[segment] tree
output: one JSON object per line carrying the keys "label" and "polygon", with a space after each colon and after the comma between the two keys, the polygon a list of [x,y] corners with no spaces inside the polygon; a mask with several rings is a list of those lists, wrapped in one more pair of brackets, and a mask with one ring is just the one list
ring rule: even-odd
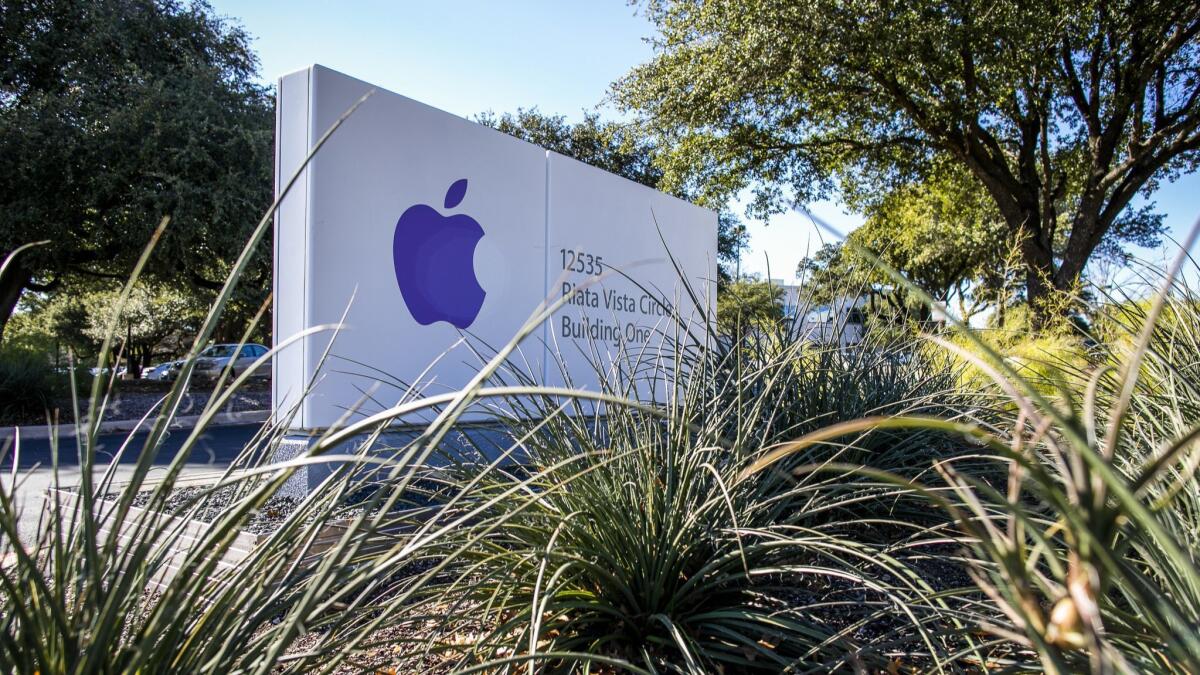
{"label": "tree", "polygon": [[[173,219],[146,272],[150,278],[180,279],[196,289],[216,288],[271,198],[273,112],[269,92],[253,81],[257,65],[245,33],[214,16],[206,3],[169,0],[22,1],[0,0],[0,259],[24,243],[47,239],[51,243],[22,253],[0,281],[0,336],[24,290],[54,291],[75,278],[125,278],[162,215]],[[265,298],[270,274],[269,249],[262,248],[246,283]]]}
{"label": "tree", "polygon": [[[601,121],[595,113],[587,113],[579,124],[572,125],[562,116],[547,116],[533,109],[497,117],[490,112],[476,117],[479,122],[513,136],[655,189],[663,189],[663,172],[656,162],[659,150],[634,128],[609,121]],[[747,243],[748,235],[744,224],[725,207],[716,202],[709,203],[718,205],[718,260],[720,264],[722,281],[730,279],[726,266],[735,262]],[[678,189],[672,193],[684,199],[695,199],[687,191]]]}
{"label": "tree", "polygon": [[885,195],[868,208],[866,223],[848,236],[847,263],[875,272],[875,283],[889,284],[893,281],[876,269],[861,251],[870,251],[938,302],[947,305],[956,299],[959,315],[965,320],[1001,299],[1001,291],[1006,281],[1005,254],[1011,244],[1003,220],[988,196],[968,175],[951,165],[932,173],[924,183],[903,186]]}
{"label": "tree", "polygon": [[873,263],[864,260],[853,247],[839,242],[825,244],[813,254],[801,260],[797,269],[802,305],[811,308],[845,306],[863,297],[867,301],[862,310],[874,321],[885,319],[890,323],[929,319],[932,315],[929,308],[916,300],[904,287],[893,284],[891,279]]}
{"label": "tree", "polygon": [[784,290],[768,281],[753,279],[737,279],[729,282],[718,296],[717,311],[717,324],[725,333],[735,333],[750,327],[765,327],[778,324],[784,318],[782,301]]}
{"label": "tree", "polygon": [[811,255],[802,259],[798,265],[797,276],[804,291],[806,299],[812,304],[828,304],[841,297],[857,295],[880,284],[887,283],[887,277],[874,267],[858,264],[851,250],[841,242],[825,244]]}
{"label": "tree", "polygon": [[140,282],[134,286],[124,306],[118,311],[121,286],[106,280],[75,282],[56,294],[28,293],[10,321],[4,347],[22,348],[45,355],[54,353],[56,361],[67,353],[73,353],[79,365],[93,363],[113,321],[114,327],[115,351],[120,351],[129,372],[135,377],[154,360],[173,357],[186,351],[205,315],[208,301],[190,289],[176,285]]}
{"label": "tree", "polygon": [[187,348],[188,342],[205,318],[204,306],[197,303],[194,295],[169,286],[140,283],[133,287],[125,303],[120,305],[120,289],[111,289],[91,292],[77,299],[77,303],[86,319],[80,329],[83,334],[97,344],[104,340],[115,318],[115,339],[123,343],[123,355],[127,364],[127,372],[137,378],[155,357],[176,355]]}
{"label": "tree", "polygon": [[1021,244],[1027,298],[1036,309],[1051,292],[1073,288],[1096,249],[1126,242],[1155,245],[1162,219],[1148,209],[1130,210],[1135,195],[1150,193],[1160,180],[1197,168],[1200,119],[1200,3],[1162,0],[999,2],[835,0],[651,0],[647,11],[660,30],[655,58],[616,83],[617,100],[635,110],[672,152],[665,162],[665,185],[699,181],[709,193],[730,196],[748,185],[757,185],[755,209],[764,213],[829,194],[838,185],[850,205],[862,208],[898,186],[921,182],[939,161],[950,159],[969,172],[994,202],[1010,235]]}

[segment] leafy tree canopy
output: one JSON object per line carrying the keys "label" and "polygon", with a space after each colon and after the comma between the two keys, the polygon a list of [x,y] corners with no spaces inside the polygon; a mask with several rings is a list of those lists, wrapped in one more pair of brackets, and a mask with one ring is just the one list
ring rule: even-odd
{"label": "leafy tree canopy", "polygon": [[670,190],[682,186],[729,198],[748,186],[756,187],[755,211],[767,215],[794,203],[829,196],[836,187],[853,208],[869,208],[895,189],[923,181],[941,161],[953,161],[971,176],[992,200],[1010,235],[1020,241],[1028,297],[1037,306],[1051,290],[1071,288],[1098,247],[1128,242],[1153,246],[1161,231],[1161,219],[1150,210],[1129,210],[1135,195],[1152,192],[1158,181],[1196,168],[1200,143],[1200,3],[1159,0],[999,2],[832,0],[650,0],[646,10],[659,29],[654,60],[633,70],[614,87],[617,101],[638,112],[666,149],[664,183]]}
{"label": "leafy tree canopy", "polygon": [[[206,3],[171,0],[0,1],[0,258],[27,241],[49,240],[50,244],[22,253],[0,283],[0,331],[25,289],[52,291],[78,278],[124,278],[163,214],[174,218],[147,271],[151,278],[177,279],[195,288],[215,287],[270,199],[273,115],[269,93],[253,81],[257,65],[244,31],[217,18]],[[264,247],[246,285],[263,297],[269,285],[269,250]]]}
{"label": "leafy tree canopy", "polygon": [[118,305],[121,289],[117,283],[88,281],[82,284],[73,284],[56,294],[29,293],[11,320],[5,345],[31,348],[43,354],[57,352],[57,358],[65,360],[67,351],[72,352],[80,365],[87,365],[97,353],[111,325],[131,374],[155,361],[173,357],[186,351],[206,313],[207,299],[180,285],[141,281],[133,287],[124,305]]}
{"label": "leafy tree canopy", "polygon": [[783,299],[784,289],[767,281],[745,278],[729,281],[718,296],[717,311],[718,326],[726,332],[735,332],[753,327],[765,327],[780,323],[784,317]]}
{"label": "leafy tree canopy", "polygon": [[204,319],[206,306],[197,302],[195,295],[170,286],[139,283],[132,290],[124,305],[120,303],[120,288],[92,292],[78,299],[76,306],[87,319],[80,327],[82,334],[97,344],[102,343],[111,325],[115,330],[115,335],[125,340],[124,352],[129,372],[136,376],[155,359],[180,353],[190,345],[190,340]]}
{"label": "leafy tree canopy", "polygon": [[850,234],[845,244],[829,245],[801,263],[799,273],[814,285],[839,288],[849,282],[861,285],[894,286],[893,280],[865,254],[873,254],[942,304],[956,300],[960,316],[968,317],[996,301],[1009,301],[1005,294],[1013,284],[1012,269],[1005,257],[1011,244],[1003,221],[989,198],[968,175],[953,165],[945,165],[922,183],[898,187],[870,205],[864,225]]}

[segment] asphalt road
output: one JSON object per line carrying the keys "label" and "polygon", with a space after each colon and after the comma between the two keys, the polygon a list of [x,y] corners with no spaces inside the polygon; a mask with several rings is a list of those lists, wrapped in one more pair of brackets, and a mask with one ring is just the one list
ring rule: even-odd
{"label": "asphalt road", "polygon": [[[262,425],[245,424],[210,428],[204,431],[193,450],[189,463],[200,463],[222,468],[231,462]],[[48,468],[52,463],[50,439],[22,439],[19,450],[18,469],[29,469],[38,466]],[[97,464],[107,464],[130,436],[127,431],[99,436],[96,448]],[[192,430],[179,429],[171,431],[161,445],[155,460],[155,464],[166,464],[176,454]],[[58,459],[60,467],[78,466],[78,447],[74,437],[64,436],[58,441]],[[129,448],[121,457],[121,464],[134,464],[149,432],[137,432],[134,436]],[[12,470],[13,449],[9,448],[0,464],[0,470],[6,473]]]}
{"label": "asphalt road", "polygon": [[[51,445],[48,439],[21,439],[16,488],[13,492],[17,506],[21,513],[19,528],[22,540],[28,543],[36,528],[46,490],[53,484]],[[182,472],[182,477],[220,472],[230,464],[259,430],[262,424],[247,424],[210,428],[203,432]],[[59,484],[65,487],[77,486],[82,481],[76,441],[73,437],[62,437],[58,446]],[[100,478],[108,468],[110,461],[129,438],[129,432],[100,435],[97,444],[96,478]],[[489,458],[494,458],[500,450],[512,442],[507,433],[487,428],[465,430]],[[154,474],[170,463],[188,436],[191,430],[173,430],[160,446],[148,479],[153,480]],[[114,483],[120,483],[129,479],[148,432],[135,433],[128,449],[123,453],[114,475]],[[0,462],[0,479],[7,489],[11,489],[11,476],[14,453],[10,446]],[[397,448],[411,440],[415,430],[386,433],[383,443]],[[310,467],[316,483],[324,474],[319,467]],[[452,435],[446,442],[451,447],[458,441]],[[1,448],[10,441],[0,441]]]}
{"label": "asphalt road", "polygon": [[[28,544],[33,537],[46,489],[53,484],[50,441],[46,439],[23,439],[20,444],[15,501],[20,515],[18,530],[23,541]],[[182,476],[210,473],[223,470],[249,442],[261,425],[249,424],[211,428],[203,432],[182,472]],[[78,485],[83,477],[79,467],[77,445],[74,437],[64,437],[59,440],[59,484],[65,487]],[[112,458],[129,437],[129,432],[100,435],[96,448],[97,454],[96,477],[102,476]],[[118,483],[130,476],[148,432],[135,433],[129,449],[121,457],[114,479]],[[160,468],[170,462],[188,436],[191,430],[173,430],[161,445],[154,462]],[[0,478],[9,489],[14,455],[13,449],[9,447],[0,466]]]}

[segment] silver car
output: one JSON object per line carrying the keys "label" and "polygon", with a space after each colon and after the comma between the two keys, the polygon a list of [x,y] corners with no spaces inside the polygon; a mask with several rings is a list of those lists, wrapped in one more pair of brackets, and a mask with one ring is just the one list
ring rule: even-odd
{"label": "silver car", "polygon": [[150,367],[144,370],[142,374],[143,379],[150,380],[164,381],[170,379],[170,374],[173,369],[177,369],[179,362],[167,362]]}
{"label": "silver car", "polygon": [[[258,344],[246,344],[240,346],[236,344],[217,344],[207,348],[197,358],[194,368],[194,377],[201,379],[216,379],[230,364],[236,353],[237,357],[233,363],[230,376],[235,376],[241,373],[268,352],[268,348]],[[268,377],[270,370],[270,364],[266,363],[255,371],[255,377]]]}

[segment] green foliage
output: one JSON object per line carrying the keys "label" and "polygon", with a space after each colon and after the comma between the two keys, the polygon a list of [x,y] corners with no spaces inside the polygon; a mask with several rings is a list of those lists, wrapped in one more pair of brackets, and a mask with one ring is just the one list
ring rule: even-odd
{"label": "green foliage", "polygon": [[[1020,303],[1007,308],[1002,326],[998,324],[997,314],[991,315],[988,327],[969,334],[949,333],[941,337],[957,351],[955,358],[960,361],[967,386],[979,389],[995,389],[993,379],[984,366],[992,354],[1000,355],[1007,365],[1029,382],[1036,384],[1040,393],[1049,398],[1060,396],[1060,386],[1076,389],[1084,388],[1085,382],[1073,380],[1063,381],[1065,373],[1085,370],[1094,362],[1088,346],[1093,342],[1091,337],[1062,310],[1055,313],[1060,318],[1036,328],[1028,304]],[[1077,304],[1075,300],[1064,297],[1058,301],[1065,306]],[[942,346],[931,346],[936,350]]]}
{"label": "green foliage", "polygon": [[9,347],[40,352],[45,355],[54,354],[58,348],[58,338],[48,312],[42,311],[39,303],[33,306],[27,306],[22,308],[10,318],[6,331],[4,347]]}
{"label": "green foliage", "polygon": [[[269,91],[256,83],[256,62],[245,33],[215,16],[204,2],[182,4],[174,0],[105,0],[85,3],[55,0],[44,2],[2,2],[0,10],[0,255],[30,241],[49,240],[49,244],[22,253],[0,283],[0,332],[24,290],[55,291],[82,278],[126,278],[137,258],[139,247],[163,215],[174,219],[146,273],[152,277],[186,283],[211,292],[220,285],[248,233],[247,227],[270,201],[273,115]],[[258,253],[242,293],[251,315],[266,296],[271,268],[269,250]]]}
{"label": "green foliage", "polygon": [[197,303],[193,295],[168,286],[140,284],[131,289],[130,293],[123,301],[119,290],[96,291],[75,299],[88,319],[80,331],[97,344],[102,342],[116,316],[115,331],[131,366],[144,369],[155,357],[170,356],[183,352],[203,320],[205,308]]}
{"label": "green foliage", "polygon": [[1134,196],[1152,190],[1159,180],[1196,167],[1200,135],[1200,81],[1192,76],[1200,60],[1200,6],[1193,2],[1000,2],[983,12],[974,4],[916,0],[895,4],[825,0],[714,2],[705,0],[654,0],[647,13],[659,29],[654,60],[634,69],[614,87],[617,100],[637,112],[664,149],[665,186],[699,185],[714,198],[727,199],[750,187],[755,191],[754,211],[767,216],[798,203],[830,196],[836,187],[853,207],[868,208],[898,189],[920,183],[948,162],[975,180],[1020,246],[1027,296],[1036,305],[1051,288],[1069,292],[1095,252],[1127,242],[1146,245],[1157,241],[1163,225],[1151,209],[1130,209]]}
{"label": "green foliage", "polygon": [[831,303],[848,290],[866,289],[879,283],[883,277],[872,267],[853,264],[850,260],[850,249],[838,243],[829,243],[824,245],[811,255],[801,260],[798,266],[797,273],[802,285],[816,302],[823,304]]}
{"label": "green foliage", "polygon": [[[970,338],[960,336],[947,336],[947,341],[956,349],[962,351],[956,357],[961,369],[964,387],[979,390],[989,390],[999,393],[992,378],[976,358],[987,364],[987,354],[997,353],[1008,366],[1037,388],[1040,394],[1049,398],[1060,397],[1063,385],[1078,390],[1083,384],[1063,374],[1086,369],[1090,363],[1090,357],[1084,337],[1067,329],[1055,330],[1041,330],[1035,333],[1024,330],[993,330],[978,332]],[[977,341],[982,342],[986,347],[979,347]]]}
{"label": "green foliage", "polygon": [[868,303],[861,310],[865,316],[866,329],[911,336],[914,330],[934,318],[931,307],[913,294],[903,285],[895,285],[875,264],[864,259],[865,252],[875,256],[874,249],[861,249],[849,244],[830,243],[823,246],[812,255],[800,261],[797,272],[804,295],[812,305],[838,306],[846,304],[856,298],[865,297]]}
{"label": "green foliage", "polygon": [[755,327],[762,328],[770,328],[783,321],[783,289],[767,281],[748,279],[739,279],[723,285],[717,298],[717,316],[718,326],[725,332],[738,332]]}
{"label": "green foliage", "polygon": [[70,390],[64,374],[56,373],[44,354],[26,348],[7,345],[0,349],[0,419],[6,424],[46,424],[59,399]]}
{"label": "green foliage", "polygon": [[1004,265],[1008,239],[1003,221],[991,200],[969,176],[950,167],[930,177],[925,183],[899,188],[885,196],[869,210],[867,222],[849,235],[846,256],[851,263],[867,269],[874,267],[855,252],[861,247],[877,254],[882,261],[905,274],[906,278],[942,304],[957,298],[960,317],[967,319],[989,303],[1009,301],[1001,294],[1010,277]]}
{"label": "green foliage", "polygon": [[202,317],[190,298],[176,290],[164,287],[151,289],[145,285],[139,285],[134,287],[123,304],[119,304],[120,290],[94,292],[81,299],[87,312],[88,322],[82,331],[98,342],[102,341],[113,316],[117,316],[116,331],[118,335],[125,334],[137,342],[155,344],[185,329],[194,330]]}
{"label": "green foliage", "polygon": [[29,339],[36,335],[46,336],[42,342],[52,341],[56,353],[72,352],[83,362],[94,362],[100,345],[95,338],[87,333],[90,320],[83,299],[96,292],[96,285],[82,285],[70,285],[55,294],[26,294],[22,301],[22,312],[15,318],[11,333],[5,337],[6,342],[10,339],[17,341]]}
{"label": "green foliage", "polygon": [[656,148],[628,126],[609,121],[602,121],[596,113],[587,113],[579,123],[571,125],[564,116],[544,115],[535,109],[529,110],[520,109],[516,114],[507,113],[497,118],[492,112],[478,116],[477,121],[505,133],[645,185],[655,187],[661,183],[662,171],[654,163]]}
{"label": "green foliage", "polygon": [[117,337],[128,366],[145,367],[153,360],[174,357],[185,352],[204,317],[205,305],[193,289],[160,283],[144,281],[133,288],[128,297],[121,301],[121,289],[98,283],[74,284],[55,294],[28,294],[24,300],[22,309],[11,321],[5,343],[37,350],[49,357],[57,352],[60,361],[65,361],[67,353],[72,353],[78,363],[93,363],[118,307],[122,308],[117,319]]}
{"label": "green foliage", "polygon": [[[960,387],[961,365],[941,354],[923,350],[920,341],[910,334],[899,339],[882,331],[866,333],[861,342],[846,347],[835,333],[822,342],[789,339],[786,326],[775,332],[745,336],[721,363],[730,369],[711,396],[742,413],[737,434],[763,446],[788,441],[827,425],[868,416],[885,416],[920,413],[952,415],[975,404],[973,389]],[[860,438],[851,452],[842,452],[843,459],[892,466],[924,466],[945,447],[925,436],[900,433]],[[810,457],[813,462],[828,459],[817,452]],[[770,402],[758,400],[769,391]]]}

